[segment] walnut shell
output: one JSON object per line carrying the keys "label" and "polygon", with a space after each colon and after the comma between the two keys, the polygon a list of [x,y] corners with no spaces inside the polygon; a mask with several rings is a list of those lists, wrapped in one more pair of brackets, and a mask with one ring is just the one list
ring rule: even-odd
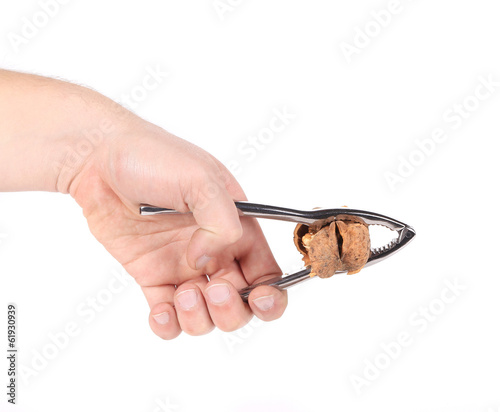
{"label": "walnut shell", "polygon": [[311,227],[301,224],[297,225],[294,232],[294,242],[298,250],[303,256],[303,261],[306,266],[311,266],[311,276],[317,275],[322,278],[332,277],[337,271],[347,271],[349,275],[359,272],[367,262],[370,256],[370,239],[367,225],[361,222],[348,220],[335,220],[321,227]]}

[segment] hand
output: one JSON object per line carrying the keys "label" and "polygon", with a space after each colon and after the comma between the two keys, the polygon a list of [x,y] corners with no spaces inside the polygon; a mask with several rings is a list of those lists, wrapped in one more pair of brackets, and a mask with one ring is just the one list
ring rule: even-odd
{"label": "hand", "polygon": [[[69,83],[37,76],[0,70],[0,110],[3,114],[0,129],[0,191],[43,190],[70,193],[82,207],[92,233],[140,284],[151,309],[149,321],[154,333],[165,339],[175,338],[183,330],[192,335],[206,334],[216,326],[225,331],[232,331],[245,325],[254,314],[264,320],[272,320],[281,316],[287,304],[287,294],[269,286],[260,286],[251,292],[248,304],[244,304],[236,290],[281,274],[257,222],[250,218],[239,218],[233,201],[246,199],[242,189],[221,163],[204,151],[135,116],[127,110],[94,91]],[[185,212],[192,211],[192,215],[143,217],[138,214],[140,202]]]}
{"label": "hand", "polygon": [[[266,321],[280,318],[287,304],[287,294],[269,286],[260,286],[251,292],[248,305],[243,302],[237,291],[242,288],[281,274],[257,221],[252,218],[240,218],[234,205],[234,200],[246,200],[244,192],[230,173],[219,161],[201,149],[142,120],[135,119],[119,128],[120,132],[102,142],[88,158],[69,186],[69,192],[82,207],[92,233],[139,283],[150,306],[149,322],[153,331],[163,339],[174,339],[182,330],[191,335],[201,335],[210,332],[216,326],[224,331],[233,331],[243,326],[255,315]],[[140,216],[138,212],[140,203],[144,203],[194,213],[187,215]]]}

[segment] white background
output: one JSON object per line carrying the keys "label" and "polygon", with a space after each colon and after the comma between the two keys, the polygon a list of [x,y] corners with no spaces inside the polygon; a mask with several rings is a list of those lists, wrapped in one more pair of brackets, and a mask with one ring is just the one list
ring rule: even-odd
{"label": "white background", "polygon": [[[229,5],[226,11],[215,9],[212,0],[196,1],[66,1],[45,21],[39,1],[4,2],[0,7],[0,58],[3,67],[58,77],[83,84],[122,102],[124,94],[141,96],[134,109],[139,115],[204,148],[226,164],[240,162],[236,175],[252,201],[299,208],[348,206],[380,212],[413,225],[418,235],[412,244],[392,258],[351,277],[340,275],[328,280],[317,279],[290,291],[289,307],[283,318],[267,325],[256,321],[238,333],[216,332],[197,338],[184,335],[173,341],[162,341],[148,329],[148,306],[133,281],[91,320],[78,313],[89,297],[103,296],[119,264],[93,239],[77,206],[68,196],[38,193],[0,194],[0,298],[4,320],[7,301],[18,304],[20,365],[36,374],[19,382],[17,411],[288,411],[368,411],[455,412],[500,410],[500,315],[498,160],[500,92],[498,1],[402,0],[382,27],[377,21],[394,1],[220,1]],[[283,271],[296,270],[302,262],[292,243],[293,224],[262,220],[262,225]],[[251,159],[241,150],[270,123],[274,111],[285,109],[296,117]],[[138,90],[149,68],[170,73],[144,96]],[[50,336],[62,333],[69,322],[80,331],[54,354]],[[41,28],[17,48],[11,40],[33,19]],[[440,127],[448,137],[423,153],[416,142],[428,139]],[[461,122],[449,118],[465,102],[468,109]],[[409,343],[399,350],[390,344],[404,332]],[[403,172],[392,188],[386,174]],[[43,364],[37,356],[44,351],[54,357]],[[493,81],[489,96],[479,83]],[[0,381],[6,384],[5,354]],[[384,353],[384,345],[393,348],[393,359]],[[454,295],[445,282],[460,285]],[[357,390],[353,378],[367,379]],[[346,43],[358,49],[347,57]],[[365,366],[376,362],[382,366],[374,371]],[[413,161],[413,171],[400,164]]]}

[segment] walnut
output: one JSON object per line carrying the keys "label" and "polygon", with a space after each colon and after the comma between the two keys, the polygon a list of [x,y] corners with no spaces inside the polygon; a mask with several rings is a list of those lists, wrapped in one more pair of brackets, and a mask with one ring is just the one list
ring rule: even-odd
{"label": "walnut", "polygon": [[311,266],[311,276],[317,275],[321,278],[329,278],[338,271],[347,271],[349,275],[359,272],[367,262],[370,256],[370,239],[367,225],[362,222],[344,219],[329,222],[322,226],[315,225],[311,226],[300,224],[296,226],[294,234],[294,241],[297,248],[303,256],[303,260],[306,266]]}

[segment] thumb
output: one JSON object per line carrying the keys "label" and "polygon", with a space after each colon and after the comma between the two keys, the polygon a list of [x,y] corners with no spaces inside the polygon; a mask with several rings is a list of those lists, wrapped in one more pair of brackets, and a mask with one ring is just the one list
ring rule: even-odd
{"label": "thumb", "polygon": [[200,187],[196,199],[196,203],[189,205],[195,219],[199,227],[193,234],[188,247],[187,254],[188,264],[194,269],[199,270],[205,267],[210,260],[220,254],[227,248],[236,242],[242,237],[243,231],[238,212],[233,199],[228,192],[224,184],[213,181]]}

